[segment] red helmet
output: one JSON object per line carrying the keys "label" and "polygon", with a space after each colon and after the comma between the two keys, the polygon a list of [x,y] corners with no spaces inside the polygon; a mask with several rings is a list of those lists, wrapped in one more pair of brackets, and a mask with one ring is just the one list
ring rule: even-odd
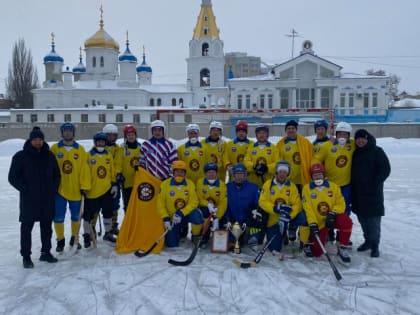
{"label": "red helmet", "polygon": [[325,168],[323,164],[319,164],[319,163],[317,164],[313,164],[310,168],[310,172],[311,176],[316,173],[322,173],[325,177]]}
{"label": "red helmet", "polygon": [[241,130],[249,131],[248,130],[248,123],[246,121],[242,120],[238,120],[235,125],[236,131]]}
{"label": "red helmet", "polygon": [[135,133],[137,136],[137,131],[135,127],[132,125],[126,125],[123,129],[124,136],[126,137],[128,133]]}

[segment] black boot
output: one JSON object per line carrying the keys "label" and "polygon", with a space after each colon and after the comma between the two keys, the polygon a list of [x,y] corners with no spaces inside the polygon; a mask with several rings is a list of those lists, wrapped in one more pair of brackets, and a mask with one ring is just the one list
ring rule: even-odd
{"label": "black boot", "polygon": [[57,240],[57,243],[56,252],[63,252],[65,245],[65,238],[64,238],[60,240]]}
{"label": "black boot", "polygon": [[[75,240],[75,236],[71,236],[70,242],[69,243],[70,247],[73,247],[74,245]],[[77,248],[78,250],[82,248],[81,247],[80,240],[77,245]]]}
{"label": "black boot", "polygon": [[52,255],[50,252],[45,252],[47,253],[42,252],[39,260],[42,261],[44,261],[50,263],[55,263],[59,260],[53,256]]}
{"label": "black boot", "polygon": [[27,256],[23,257],[23,267],[27,269],[34,268],[34,265],[32,261],[30,256]]}
{"label": "black boot", "polygon": [[361,252],[365,251],[372,248],[371,247],[371,246],[369,242],[367,241],[364,242],[364,243],[360,245],[357,249],[357,251]]}
{"label": "black boot", "polygon": [[84,242],[84,248],[89,248],[91,245],[91,238],[89,233],[85,233],[83,234]]}
{"label": "black boot", "polygon": [[289,241],[294,242],[296,240],[297,236],[296,237],[297,227],[292,226],[290,227],[289,227],[288,231],[288,235]]}
{"label": "black boot", "polygon": [[372,245],[371,250],[370,256],[376,258],[380,256],[378,245]]}
{"label": "black boot", "polygon": [[103,240],[108,241],[114,243],[116,242],[116,238],[114,234],[110,233],[112,232],[110,231],[107,232],[106,231],[103,237]]}

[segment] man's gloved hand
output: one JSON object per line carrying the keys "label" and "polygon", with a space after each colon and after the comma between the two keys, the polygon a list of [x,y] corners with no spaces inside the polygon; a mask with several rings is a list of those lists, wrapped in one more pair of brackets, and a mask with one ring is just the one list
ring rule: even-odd
{"label": "man's gloved hand", "polygon": [[169,217],[165,217],[163,220],[163,222],[165,230],[169,230],[168,231],[172,230],[172,225]]}
{"label": "man's gloved hand", "polygon": [[268,165],[260,163],[262,164],[256,164],[254,167],[255,172],[257,176],[263,176],[266,172],[267,174],[268,168],[267,166]]}
{"label": "man's gloved hand", "polygon": [[87,197],[87,190],[82,190],[84,189],[80,190],[81,195],[85,198]]}
{"label": "man's gloved hand", "polygon": [[174,213],[172,221],[174,225],[176,225],[180,223],[181,223],[182,220],[184,215],[183,215],[182,211],[178,210],[176,210],[175,215]]}
{"label": "man's gloved hand", "polygon": [[336,212],[332,211],[327,214],[325,222],[325,226],[329,229],[333,229],[335,224],[336,216]]}
{"label": "man's gloved hand", "polygon": [[211,231],[215,231],[219,229],[219,219],[215,218],[213,218],[212,227],[211,226]]}
{"label": "man's gloved hand", "polygon": [[313,223],[309,225],[310,233],[311,236],[315,237],[316,235],[319,236],[319,229],[317,224],[315,223]]}
{"label": "man's gloved hand", "polygon": [[210,214],[212,214],[214,216],[217,214],[218,208],[216,208],[212,202],[209,202],[207,206]]}

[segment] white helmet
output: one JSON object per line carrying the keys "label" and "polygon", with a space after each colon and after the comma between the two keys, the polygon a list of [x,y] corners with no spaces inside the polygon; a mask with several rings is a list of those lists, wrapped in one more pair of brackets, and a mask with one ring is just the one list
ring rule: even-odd
{"label": "white helmet", "polygon": [[339,132],[346,132],[350,134],[352,132],[352,128],[351,125],[345,122],[339,122],[336,127],[335,131],[336,133]]}
{"label": "white helmet", "polygon": [[152,122],[150,126],[151,130],[155,127],[159,127],[165,129],[165,125],[163,121],[161,120],[156,120]]}
{"label": "white helmet", "polygon": [[192,131],[197,131],[195,132],[200,133],[200,128],[198,124],[197,124],[191,123],[193,124],[188,124],[186,128],[186,130],[187,136],[189,132]]}
{"label": "white helmet", "polygon": [[221,122],[217,121],[212,121],[209,126],[209,130],[210,132],[212,128],[216,128],[222,131],[220,132],[223,132],[223,126]]}
{"label": "white helmet", "polygon": [[108,124],[104,126],[102,131],[103,133],[112,134],[118,134],[118,127],[116,125],[112,124]]}

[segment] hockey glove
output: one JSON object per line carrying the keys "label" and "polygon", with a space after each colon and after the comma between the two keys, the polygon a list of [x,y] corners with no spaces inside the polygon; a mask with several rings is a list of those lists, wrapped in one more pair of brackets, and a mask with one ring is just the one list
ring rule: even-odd
{"label": "hockey glove", "polygon": [[169,217],[165,217],[163,220],[163,222],[165,230],[171,231],[172,229],[172,225],[170,221],[170,218]]}
{"label": "hockey glove", "polygon": [[263,176],[266,172],[267,174],[268,168],[266,164],[265,164],[258,164],[254,166],[254,168],[256,175],[261,176]]}
{"label": "hockey glove", "polygon": [[125,180],[125,178],[123,174],[122,173],[118,173],[116,176],[117,183],[120,187],[121,186],[124,184]]}
{"label": "hockey glove", "polygon": [[309,225],[310,233],[311,236],[315,237],[317,234],[319,237],[319,229],[317,224],[315,223],[313,223]]}
{"label": "hockey glove", "polygon": [[87,191],[82,189],[83,190],[80,190],[81,195],[85,198],[87,197]]}
{"label": "hockey glove", "polygon": [[213,203],[209,202],[207,206],[210,214],[216,215],[218,210],[219,209],[215,207]]}
{"label": "hockey glove", "polygon": [[118,186],[116,184],[112,184],[112,187],[110,191],[112,198],[116,199],[115,198],[117,197],[118,193]]}
{"label": "hockey glove", "polygon": [[213,218],[212,227],[211,226],[211,231],[215,231],[219,229],[219,219],[215,218]]}
{"label": "hockey glove", "polygon": [[336,214],[337,213],[332,211],[328,213],[325,222],[325,226],[329,229],[333,229],[335,224]]}
{"label": "hockey glove", "polygon": [[176,210],[175,215],[174,213],[172,221],[174,225],[176,225],[180,223],[181,223],[182,220],[184,215],[183,215],[182,211],[178,210]]}

